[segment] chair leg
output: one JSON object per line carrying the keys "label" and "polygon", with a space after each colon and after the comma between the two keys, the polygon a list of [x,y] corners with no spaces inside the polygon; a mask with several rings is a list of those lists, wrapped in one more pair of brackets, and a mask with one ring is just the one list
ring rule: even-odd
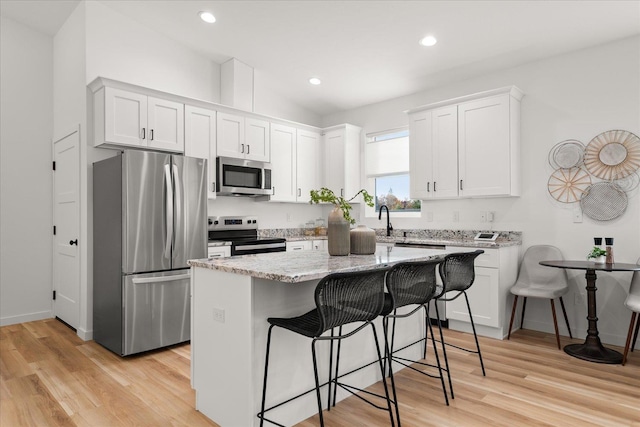
{"label": "chair leg", "polygon": [[637,319],[634,336],[631,348],[632,353],[633,352],[636,345],[638,334],[640,327],[640,317],[637,318]]}
{"label": "chair leg", "polygon": [[315,385],[317,401],[319,418],[321,427],[324,427],[323,411],[320,394],[320,387],[318,375],[317,360],[316,355],[316,351],[315,347],[316,339],[313,339],[311,347],[312,347],[312,356],[314,373]]}
{"label": "chair leg", "polygon": [[568,320],[568,319],[565,307],[562,297],[559,297],[563,313],[567,328],[568,328],[568,330],[570,338],[573,338],[572,335]]}
{"label": "chair leg", "polygon": [[557,322],[556,312],[555,309],[554,300],[550,299],[554,325],[555,333],[558,349],[561,349],[560,339],[559,334]]}
{"label": "chair leg", "polygon": [[516,311],[517,303],[518,299],[518,295],[515,295],[514,298],[512,309],[511,317],[509,327],[507,340],[509,340],[512,329],[512,327]]}
{"label": "chair leg", "polygon": [[[392,427],[394,426],[393,412],[391,406],[391,398],[390,400],[385,374],[385,370],[382,362],[382,358],[380,350],[378,336],[374,325],[371,323],[377,353],[378,357],[378,361],[380,368],[382,376],[382,380],[386,398],[387,402],[388,410]],[[400,427],[400,418],[397,397],[392,369],[390,371],[389,377],[390,377],[393,395],[393,401],[395,405],[396,413],[396,418],[398,423],[398,427]],[[387,343],[385,338],[385,353],[388,353]]]}
{"label": "chair leg", "polygon": [[[437,322],[439,331],[441,346],[442,347],[446,370],[448,378],[449,386],[451,397],[453,399],[455,398],[454,395],[452,384],[451,376],[446,351],[446,347],[443,335],[440,317],[439,316],[439,311],[436,302],[435,306],[436,310]],[[425,306],[425,310],[428,312],[428,306]],[[425,349],[426,347],[426,335],[425,337]]]}
{"label": "chair leg", "polygon": [[625,346],[623,356],[622,363],[623,367],[625,365],[630,346],[631,342],[632,334],[634,328],[634,324],[636,320],[637,313],[636,312],[632,312],[632,314],[630,322]]}
{"label": "chair leg", "polygon": [[[327,401],[328,405],[328,410],[330,410],[331,406],[331,395],[332,373],[333,367],[332,369],[333,357],[333,341],[335,340],[331,339],[330,342],[329,368],[328,371],[329,375],[328,384],[327,382],[328,390],[328,397]],[[331,331],[331,337],[333,338],[334,336],[334,328],[332,328]]]}
{"label": "chair leg", "polygon": [[265,366],[263,384],[263,389],[261,406],[260,417],[260,426],[262,427],[264,423],[264,416],[267,384],[268,366],[270,349],[271,335],[274,325],[270,325],[268,332],[266,349]]}
{"label": "chair leg", "polygon": [[524,321],[525,311],[526,307],[527,297],[523,297],[523,307],[521,315],[521,323],[520,328],[523,329],[524,329]]}
{"label": "chair leg", "polygon": [[445,400],[446,405],[449,406],[449,401],[447,393],[441,366],[439,358],[435,340],[432,328],[431,323],[428,325],[435,356],[438,369],[441,381],[441,384]]}
{"label": "chair leg", "polygon": [[[335,371],[334,376],[334,384],[333,401],[333,405],[335,408],[337,393],[337,387],[338,379],[339,365],[341,349],[341,344],[342,340],[340,339],[339,338],[338,343]],[[342,324],[339,328],[338,335],[341,336],[342,334]],[[328,405],[329,408],[331,404],[329,400]]]}
{"label": "chair leg", "polygon": [[485,370],[484,366],[481,352],[474,323],[472,314],[467,294],[466,292],[463,292],[464,294],[467,306],[470,319],[470,322],[472,326],[473,331],[476,344],[477,352],[479,357],[480,363],[482,370],[483,376],[486,376]]}

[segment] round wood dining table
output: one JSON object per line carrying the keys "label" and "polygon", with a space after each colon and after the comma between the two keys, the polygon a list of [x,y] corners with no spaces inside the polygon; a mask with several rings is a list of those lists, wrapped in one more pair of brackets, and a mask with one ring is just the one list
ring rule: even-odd
{"label": "round wood dining table", "polygon": [[618,364],[622,363],[622,354],[617,351],[604,347],[601,342],[597,326],[596,295],[596,271],[605,271],[609,272],[622,271],[640,271],[640,265],[636,264],[620,263],[597,263],[589,261],[551,260],[553,261],[539,261],[540,265],[565,269],[586,270],[586,286],[588,302],[588,315],[587,313],[588,327],[587,336],[584,343],[580,344],[572,344],[564,346],[564,351],[571,356],[592,362],[612,364]]}

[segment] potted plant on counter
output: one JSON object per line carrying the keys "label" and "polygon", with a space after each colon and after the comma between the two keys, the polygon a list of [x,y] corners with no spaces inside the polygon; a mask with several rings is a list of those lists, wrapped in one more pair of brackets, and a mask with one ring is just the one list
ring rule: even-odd
{"label": "potted plant on counter", "polygon": [[311,199],[310,204],[316,204],[322,202],[334,204],[334,208],[330,213],[328,219],[328,251],[330,255],[349,255],[350,251],[350,225],[356,223],[355,219],[351,217],[350,213],[352,208],[351,202],[361,194],[366,205],[372,208],[373,204],[373,197],[365,189],[361,189],[352,197],[348,199],[335,195],[333,191],[323,186],[320,190],[311,190],[310,195]]}
{"label": "potted plant on counter", "polygon": [[588,254],[587,259],[592,259],[596,263],[605,263],[606,257],[606,250],[604,250],[597,246],[594,246],[590,253]]}

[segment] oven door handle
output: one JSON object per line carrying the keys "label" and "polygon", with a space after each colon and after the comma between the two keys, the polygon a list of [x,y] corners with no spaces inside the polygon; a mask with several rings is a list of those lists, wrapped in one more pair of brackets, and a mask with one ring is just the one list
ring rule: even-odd
{"label": "oven door handle", "polygon": [[242,245],[238,245],[234,247],[235,251],[252,250],[266,249],[281,248],[286,248],[286,244],[287,243],[284,242],[280,243],[257,244]]}

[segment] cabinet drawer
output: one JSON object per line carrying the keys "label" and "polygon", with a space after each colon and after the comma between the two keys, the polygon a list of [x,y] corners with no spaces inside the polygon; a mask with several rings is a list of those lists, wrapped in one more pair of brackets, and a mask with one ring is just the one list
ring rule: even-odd
{"label": "cabinet drawer", "polygon": [[[483,248],[484,253],[478,256],[475,260],[475,266],[477,267],[498,268],[499,264],[499,249],[491,249]],[[447,250],[460,251],[468,251],[474,248],[466,247],[447,246]]]}

